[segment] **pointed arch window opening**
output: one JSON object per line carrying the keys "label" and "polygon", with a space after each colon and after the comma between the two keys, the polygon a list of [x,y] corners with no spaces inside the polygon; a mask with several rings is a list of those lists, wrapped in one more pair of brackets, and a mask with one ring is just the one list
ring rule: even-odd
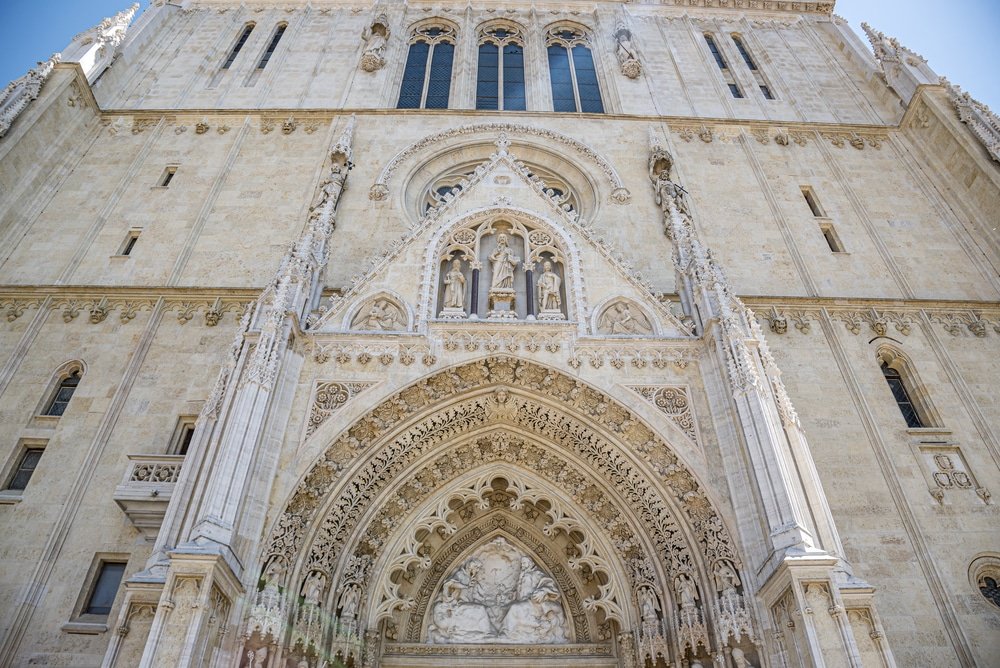
{"label": "pointed arch window opening", "polygon": [[261,70],[265,69],[269,61],[272,57],[287,27],[287,24],[279,24],[275,30],[269,43],[264,53],[258,62],[257,69]]}
{"label": "pointed arch window opening", "polygon": [[402,109],[447,109],[449,104],[454,55],[454,30],[444,27],[435,26],[416,30],[408,52],[397,108]]}
{"label": "pointed arch window opening", "polygon": [[479,48],[477,76],[477,88],[476,109],[487,110],[526,110],[526,90],[523,41],[517,31],[506,28],[494,28],[484,33]]}
{"label": "pointed arch window opening", "polygon": [[255,27],[255,23],[249,23],[244,28],[237,41],[232,48],[227,58],[222,67],[223,71],[229,69],[232,65],[249,38]]}
{"label": "pointed arch window opening", "polygon": [[550,31],[547,50],[554,111],[563,112],[604,113],[599,81],[593,56],[586,37],[582,32],[563,28]]}
{"label": "pointed arch window opening", "polygon": [[62,416],[64,413],[78,386],[81,379],[81,371],[75,370],[68,376],[61,381],[44,412],[44,416]]}
{"label": "pointed arch window opening", "polygon": [[909,428],[922,428],[926,426],[919,414],[917,408],[908,391],[901,373],[886,362],[882,360],[881,369],[884,377],[892,393],[900,412]]}

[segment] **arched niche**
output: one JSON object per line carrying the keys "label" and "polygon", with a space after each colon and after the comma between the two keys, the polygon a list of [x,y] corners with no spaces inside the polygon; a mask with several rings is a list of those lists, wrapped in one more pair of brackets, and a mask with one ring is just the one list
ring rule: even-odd
{"label": "arched niche", "polygon": [[[428,259],[427,304],[431,317],[450,319],[531,320],[563,321],[576,319],[583,298],[583,287],[579,279],[579,258],[567,236],[556,227],[532,214],[514,208],[499,208],[475,212],[445,228],[434,237]],[[462,285],[461,299],[454,291],[456,282]]]}

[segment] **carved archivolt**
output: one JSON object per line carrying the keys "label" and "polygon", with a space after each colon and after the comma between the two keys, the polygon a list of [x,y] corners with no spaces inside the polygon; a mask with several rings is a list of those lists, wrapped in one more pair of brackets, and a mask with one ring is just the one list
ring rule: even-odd
{"label": "carved archivolt", "polygon": [[[641,523],[637,530],[652,544],[660,567],[668,573],[689,574],[704,592],[712,590],[711,575],[739,565],[730,535],[700,484],[669,448],[632,413],[606,395],[563,374],[523,360],[496,357],[445,370],[408,387],[383,402],[338,437],[300,483],[272,531],[265,557],[266,569],[275,579],[304,578],[312,572],[321,575],[324,600],[331,596],[325,585],[340,571],[342,583],[349,581],[348,571],[360,582],[369,568],[363,558],[345,559],[350,545],[361,539],[359,520],[402,472],[414,465],[433,477],[433,468],[425,458],[466,433],[501,424],[539,439],[546,447],[522,448],[528,469],[539,470],[541,459],[581,463],[608,489],[615,489]],[[365,532],[369,547],[357,553],[371,559],[372,549],[386,542]],[[442,466],[461,466],[462,460],[453,455],[439,460]],[[392,525],[391,513],[367,526],[378,528],[385,521]],[[651,579],[648,566],[638,569]],[[397,504],[394,517],[402,515]]]}
{"label": "carved archivolt", "polygon": [[388,185],[394,173],[402,162],[424,149],[430,147],[439,147],[442,142],[454,137],[479,134],[495,135],[502,132],[515,136],[520,135],[535,136],[562,144],[597,166],[607,177],[612,190],[612,202],[625,203],[630,199],[630,195],[618,173],[606,160],[590,147],[568,136],[546,129],[518,124],[502,123],[484,123],[458,127],[428,136],[402,150],[387,163],[370,189],[369,197],[374,200],[384,200],[388,195]]}

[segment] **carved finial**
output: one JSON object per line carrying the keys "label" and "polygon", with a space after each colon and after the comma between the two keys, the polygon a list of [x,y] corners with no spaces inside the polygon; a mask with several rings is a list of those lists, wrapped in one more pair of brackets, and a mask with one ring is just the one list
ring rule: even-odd
{"label": "carved finial", "polygon": [[333,162],[343,166],[347,165],[351,160],[353,154],[352,149],[354,131],[356,123],[356,117],[353,113],[349,119],[347,124],[337,141],[331,146],[330,155]]}
{"label": "carved finial", "polygon": [[506,155],[511,144],[511,143],[506,132],[505,131],[501,131],[497,140],[495,143],[498,149],[499,155]]}
{"label": "carved finial", "polygon": [[649,140],[650,154],[648,166],[650,178],[654,181],[661,177],[669,179],[671,174],[674,161],[673,156],[667,148],[661,134],[655,128],[649,127]]}

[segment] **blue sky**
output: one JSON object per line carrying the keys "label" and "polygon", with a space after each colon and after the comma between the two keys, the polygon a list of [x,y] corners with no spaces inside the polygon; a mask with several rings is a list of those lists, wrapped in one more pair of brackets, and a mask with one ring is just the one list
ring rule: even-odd
{"label": "blue sky", "polygon": [[[906,46],[927,58],[931,67],[939,74],[946,76],[1000,113],[1000,76],[996,67],[1000,60],[1000,0],[837,0],[836,12],[847,19],[857,31],[862,20],[898,39]],[[20,76],[38,61],[65,47],[73,36],[127,6],[129,0],[0,0],[0,85]],[[148,0],[142,0],[142,7],[148,6]]]}

